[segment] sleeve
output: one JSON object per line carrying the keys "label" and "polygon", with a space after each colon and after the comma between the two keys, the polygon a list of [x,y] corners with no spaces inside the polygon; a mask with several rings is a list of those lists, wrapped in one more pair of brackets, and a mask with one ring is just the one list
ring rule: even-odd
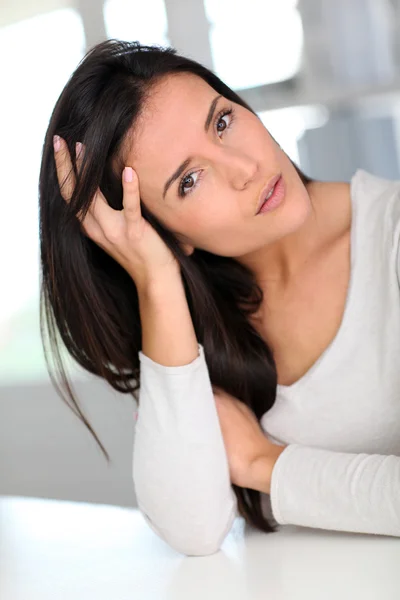
{"label": "sleeve", "polygon": [[141,384],[139,392],[139,410],[135,430],[133,454],[133,478],[139,509],[152,530],[178,552],[188,555],[206,555],[215,553],[230,530],[237,513],[237,501],[230,481],[228,461],[202,344],[198,344],[199,356],[191,363],[181,366],[162,366],[140,352],[141,372]]}
{"label": "sleeve", "polygon": [[400,536],[400,457],[392,455],[376,455],[344,453],[291,444],[279,456],[272,471],[270,492],[272,513],[279,524],[291,524],[309,527],[360,533]]}

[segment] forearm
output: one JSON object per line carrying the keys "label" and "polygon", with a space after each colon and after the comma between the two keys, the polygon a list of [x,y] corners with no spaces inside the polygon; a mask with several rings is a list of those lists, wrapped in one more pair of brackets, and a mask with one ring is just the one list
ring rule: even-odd
{"label": "forearm", "polygon": [[236,515],[236,499],[230,483],[227,460],[211,384],[202,346],[197,342],[181,280],[170,276],[158,278],[156,285],[139,294],[140,299],[143,331],[143,350],[140,354],[140,407],[135,428],[133,459],[133,475],[138,506],[149,524],[158,535],[179,552],[190,555],[204,555],[216,552],[229,530]]}
{"label": "forearm", "polygon": [[198,355],[198,344],[187,301],[181,276],[178,271],[164,271],[150,283],[138,286],[139,305],[142,331],[142,352],[155,362],[165,366],[178,366],[190,364]]}
{"label": "forearm", "polygon": [[291,443],[275,466],[272,476],[270,498],[274,517],[279,524],[289,524],[316,528],[372,534],[390,535],[400,537],[400,457],[396,455],[386,455],[338,452]]}

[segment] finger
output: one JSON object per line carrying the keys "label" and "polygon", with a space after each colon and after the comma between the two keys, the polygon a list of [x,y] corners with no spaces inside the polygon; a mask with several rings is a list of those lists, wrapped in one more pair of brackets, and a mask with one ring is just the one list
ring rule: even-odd
{"label": "finger", "polygon": [[115,233],[118,234],[119,228],[123,220],[122,211],[113,209],[108,203],[104,195],[99,187],[89,207],[89,209],[85,219],[88,218],[87,228],[90,228],[90,237],[96,241],[105,238],[111,241]]}
{"label": "finger", "polygon": [[76,160],[76,164],[78,173],[81,171],[85,148],[81,142],[77,142],[75,148]]}
{"label": "finger", "polygon": [[[98,204],[104,203],[109,208],[104,196],[99,189],[98,189],[90,205],[83,222],[82,225],[86,233],[94,240],[98,240],[101,238],[102,232],[99,222],[96,219],[96,212],[99,213]],[[86,148],[81,142],[77,142],[75,146],[76,162],[77,173],[81,173],[84,156]],[[80,211],[77,216],[82,222],[82,214]]]}
{"label": "finger", "polygon": [[123,212],[127,221],[134,222],[138,221],[141,217],[139,185],[137,173],[135,171],[132,167],[125,167],[122,174],[123,188]]}
{"label": "finger", "polygon": [[64,199],[69,202],[72,196],[76,184],[72,166],[71,158],[65,140],[59,136],[55,136],[54,143],[54,152],[57,175],[59,185],[61,194]]}
{"label": "finger", "polygon": [[[82,228],[88,237],[97,242],[103,240],[104,236],[104,229],[103,224],[110,226],[116,214],[119,216],[120,211],[116,211],[111,208],[99,188],[98,189],[83,219],[82,211],[78,212],[77,217],[81,223]],[[64,199],[68,201],[71,199],[76,183],[74,172],[72,166],[71,159],[66,142],[61,138],[59,138],[59,150],[55,143],[55,154],[57,173],[61,193]],[[77,142],[75,146],[75,156],[77,172],[81,172],[85,151],[85,147],[81,142]]]}
{"label": "finger", "polygon": [[[84,233],[94,241],[100,239],[101,235],[101,230],[94,217],[91,213],[91,209],[94,201],[96,200],[96,195],[83,219],[82,211],[78,211],[77,217],[81,223]],[[77,142],[75,146],[75,152],[76,168],[78,173],[80,173],[82,169],[82,165],[84,157],[85,151],[85,146],[81,142]]]}
{"label": "finger", "polygon": [[[94,220],[101,223],[101,219],[110,218],[110,214],[114,214],[118,211],[114,211],[109,205],[99,187],[90,205],[88,213],[92,213]],[[81,170],[85,152],[85,146],[80,142],[76,142],[76,160],[77,170],[79,174]]]}
{"label": "finger", "polygon": [[[77,216],[86,235],[90,238],[97,243],[104,238],[103,231],[101,225],[101,220],[100,222],[96,219],[95,214],[95,208],[97,203],[101,200],[99,192],[93,199],[88,211],[83,219],[82,210],[78,212]],[[97,214],[99,212],[97,209]]]}

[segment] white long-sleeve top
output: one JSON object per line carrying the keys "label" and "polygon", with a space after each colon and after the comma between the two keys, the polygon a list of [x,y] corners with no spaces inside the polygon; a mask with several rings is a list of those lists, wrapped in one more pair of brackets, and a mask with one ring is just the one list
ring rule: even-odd
{"label": "white long-sleeve top", "polygon": [[[261,417],[261,425],[268,438],[276,444],[288,445],[278,458],[272,473],[270,495],[262,494],[263,510],[269,519],[279,525],[291,524],[332,530],[400,536],[400,268],[399,245],[400,223],[400,181],[388,181],[358,169],[351,181],[352,220],[351,225],[351,273],[343,319],[335,338],[305,375],[290,386],[278,385],[275,405]],[[198,344],[199,355],[191,364],[172,367],[160,365],[140,352],[141,376],[138,419],[135,429],[133,461],[133,476],[139,508],[152,529],[172,547],[186,555],[202,555],[216,553],[238,514],[236,499],[230,482],[227,458],[202,345]]]}

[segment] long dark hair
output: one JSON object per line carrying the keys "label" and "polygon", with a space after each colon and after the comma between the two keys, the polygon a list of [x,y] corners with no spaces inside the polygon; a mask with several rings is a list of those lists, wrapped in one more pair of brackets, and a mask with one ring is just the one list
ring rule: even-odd
{"label": "long dark hair", "polygon": [[[140,374],[141,326],[137,291],[133,280],[121,266],[82,232],[77,214],[85,215],[97,188],[101,189],[112,209],[122,209],[122,146],[128,132],[139,115],[152,85],[166,75],[181,72],[191,73],[203,78],[217,93],[255,113],[244,101],[211,71],[197,62],[177,54],[175,49],[141,45],[137,42],[108,40],[93,47],[86,55],[68,81],[56,104],[45,136],[39,182],[39,210],[41,263],[40,326],[45,358],[51,380],[60,396],[89,429],[108,461],[109,456],[75,398],[63,364],[60,339],[73,359],[87,371],[106,380],[117,391],[131,394],[139,403]],[[251,408],[259,419],[273,406],[276,396],[277,374],[272,351],[250,323],[248,317],[257,310],[264,298],[252,272],[232,258],[219,256],[200,249],[187,257],[174,235],[141,203],[142,214],[166,243],[180,264],[186,296],[197,338],[203,346],[211,383],[239,399]],[[57,178],[52,141],[56,133],[67,142],[77,180],[76,188],[69,204],[62,198]],[[260,492],[233,485],[240,513],[248,523],[265,532],[276,530],[262,514]],[[75,144],[79,141],[85,145],[85,167],[81,176],[76,171]],[[58,368],[59,386],[50,366],[50,354]],[[304,184],[312,181],[294,165]]]}

